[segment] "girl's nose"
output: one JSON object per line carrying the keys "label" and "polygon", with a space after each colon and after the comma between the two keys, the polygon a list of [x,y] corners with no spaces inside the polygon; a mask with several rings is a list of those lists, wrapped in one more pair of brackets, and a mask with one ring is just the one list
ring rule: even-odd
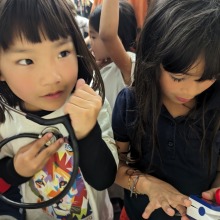
{"label": "girl's nose", "polygon": [[182,92],[186,97],[184,98],[194,98],[198,93],[199,88],[198,87],[198,83],[196,82],[192,83],[194,82],[190,83],[189,85],[184,85],[184,88],[182,88]]}
{"label": "girl's nose", "polygon": [[41,81],[42,85],[56,84],[60,82],[61,80],[61,74],[60,69],[54,64],[50,64],[52,65],[48,65],[43,68],[41,76]]}

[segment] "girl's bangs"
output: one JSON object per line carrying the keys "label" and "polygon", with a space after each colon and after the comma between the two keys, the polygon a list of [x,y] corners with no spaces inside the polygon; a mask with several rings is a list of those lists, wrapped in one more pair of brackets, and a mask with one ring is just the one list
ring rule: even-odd
{"label": "girl's bangs", "polygon": [[158,4],[161,8],[160,14],[156,14],[152,17],[156,22],[157,29],[155,29],[156,34],[154,34],[157,40],[157,47],[156,45],[159,60],[167,71],[174,73],[187,73],[194,64],[201,58],[204,60],[204,69],[202,77],[199,81],[218,79],[220,71],[220,42],[219,38],[220,34],[220,18],[219,1],[211,0],[213,1],[203,1],[195,0],[194,4],[190,1],[185,0],[179,1],[177,5],[174,1],[167,1],[162,4]]}
{"label": "girl's bangs", "polygon": [[172,73],[183,73],[181,74],[187,73],[198,60],[201,56],[205,63],[204,70],[202,76],[199,81],[211,80],[220,78],[220,40],[214,39],[207,39],[207,42],[200,42],[199,37],[196,39],[190,39],[185,44],[181,42],[175,46],[171,46],[170,48],[166,48],[167,53],[161,52],[163,53],[162,58],[162,64],[165,70]]}
{"label": "girl's bangs", "polygon": [[68,9],[64,12],[58,5],[60,4],[64,4],[64,1],[56,0],[60,3],[56,5],[56,1],[52,2],[51,0],[47,5],[44,1],[46,0],[35,0],[11,1],[9,0],[0,11],[2,12],[0,15],[0,43],[2,48],[6,49],[12,44],[14,39],[18,37],[22,39],[24,38],[32,43],[38,43],[42,41],[42,37],[47,38],[52,41],[59,39],[60,37],[67,38],[71,33],[69,28],[72,21],[69,20],[65,14],[67,13],[72,14]]}

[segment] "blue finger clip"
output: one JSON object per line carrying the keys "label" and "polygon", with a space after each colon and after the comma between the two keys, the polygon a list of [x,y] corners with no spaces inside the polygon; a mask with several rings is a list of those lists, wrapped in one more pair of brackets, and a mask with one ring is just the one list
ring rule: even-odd
{"label": "blue finger clip", "polygon": [[190,219],[195,220],[220,220],[220,205],[208,200],[206,200],[200,197],[195,195],[191,195],[189,198],[192,202],[191,206],[187,208],[187,214]]}

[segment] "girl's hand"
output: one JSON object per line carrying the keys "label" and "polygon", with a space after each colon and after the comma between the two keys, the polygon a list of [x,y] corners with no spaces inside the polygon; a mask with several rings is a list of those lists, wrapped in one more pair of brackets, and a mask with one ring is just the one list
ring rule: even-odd
{"label": "girl's hand", "polygon": [[[219,192],[220,188],[213,188],[209,190],[202,193],[202,198],[203,198],[207,200],[215,201],[218,203],[219,202],[220,198],[220,196]],[[217,191],[217,195],[216,193]],[[215,200],[219,200],[217,201]]]}
{"label": "girl's hand", "polygon": [[69,100],[65,105],[65,109],[64,110],[70,117],[72,126],[75,132],[77,140],[78,139],[79,140],[87,136],[94,126],[95,126],[99,112],[102,106],[102,100],[100,96],[87,84],[85,82],[83,79],[79,79],[77,82],[75,91],[74,92],[71,96]]}
{"label": "girl's hand", "polygon": [[186,215],[186,207],[188,207],[192,204],[188,197],[182,194],[172,186],[169,184],[163,181],[151,176],[145,176],[139,178],[147,178],[145,179],[147,180],[142,182],[142,189],[146,189],[145,192],[141,191],[142,194],[143,192],[148,196],[150,201],[145,210],[142,216],[143,218],[148,219],[154,210],[159,209],[157,208],[162,208],[166,214],[170,216],[174,216],[175,212],[174,208],[179,212],[182,217],[181,219],[184,220],[188,220],[187,216]]}
{"label": "girl's hand", "polygon": [[54,143],[46,147],[45,146],[45,145],[51,138],[53,134],[51,133],[46,133],[42,138],[38,139],[23,147],[19,149],[14,158],[14,165],[16,172],[20,175],[24,177],[30,177],[32,176],[43,168],[49,159],[62,145],[64,141],[62,138],[59,139]]}

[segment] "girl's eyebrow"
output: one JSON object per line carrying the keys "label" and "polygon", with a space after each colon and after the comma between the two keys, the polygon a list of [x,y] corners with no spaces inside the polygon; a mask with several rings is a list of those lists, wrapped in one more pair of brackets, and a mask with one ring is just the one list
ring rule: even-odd
{"label": "girl's eyebrow", "polygon": [[7,52],[12,53],[21,53],[30,52],[33,50],[29,49],[23,49],[15,47],[10,47],[7,51]]}
{"label": "girl's eyebrow", "polygon": [[60,40],[59,40],[55,43],[54,47],[59,47],[69,43],[72,43],[72,39],[73,38],[69,37],[68,38]]}
{"label": "girl's eyebrow", "polygon": [[[29,50],[27,47],[27,49],[16,47],[11,46],[8,50],[8,52],[13,53],[20,53],[31,52],[34,50],[30,48]],[[68,38],[59,40],[55,42],[53,46],[54,48],[58,48],[66,44],[71,43],[72,43],[72,40],[69,36]]]}
{"label": "girl's eyebrow", "polygon": [[193,73],[187,72],[183,74],[194,77],[202,77],[200,76],[204,74],[202,73],[198,73],[200,74],[195,75],[195,73]]}
{"label": "girl's eyebrow", "polygon": [[195,72],[194,74],[189,72],[184,72],[183,74],[191,76],[195,76]]}

